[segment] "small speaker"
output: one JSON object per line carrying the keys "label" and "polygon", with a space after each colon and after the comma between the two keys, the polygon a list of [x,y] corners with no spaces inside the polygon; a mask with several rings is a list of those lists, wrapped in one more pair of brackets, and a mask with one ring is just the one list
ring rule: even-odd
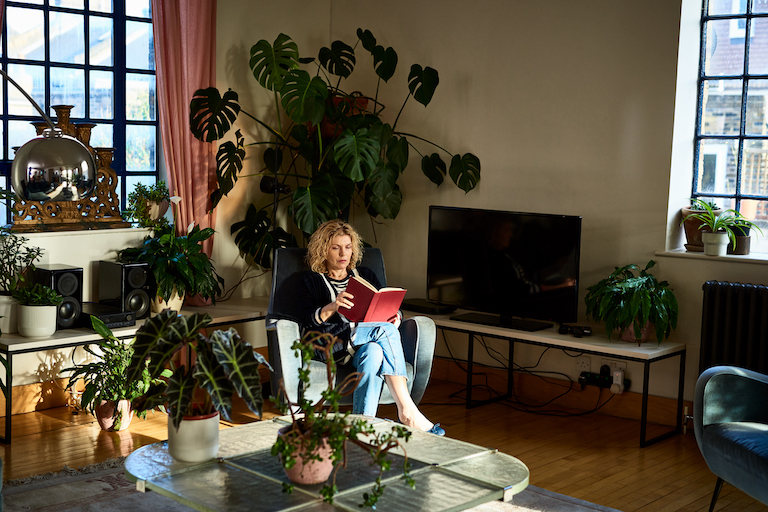
{"label": "small speaker", "polygon": [[57,316],[57,328],[61,329],[75,327],[82,311],[83,287],[83,268],[60,264],[49,264],[45,265],[38,265],[31,274],[30,283],[38,283],[50,287],[64,298],[60,305]]}
{"label": "small speaker", "polygon": [[154,277],[148,264],[144,262],[136,262],[130,263],[114,261],[99,261],[99,303],[118,308],[124,312],[132,312],[138,320],[149,316],[151,301],[156,292]]}

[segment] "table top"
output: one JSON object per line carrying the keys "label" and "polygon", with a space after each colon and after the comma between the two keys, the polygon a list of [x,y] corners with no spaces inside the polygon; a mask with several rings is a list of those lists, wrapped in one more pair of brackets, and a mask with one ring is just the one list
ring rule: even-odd
{"label": "table top", "polygon": [[[288,483],[278,459],[270,454],[278,429],[287,424],[286,417],[221,430],[218,458],[204,463],[184,463],[176,461],[168,454],[166,441],[139,448],[126,458],[125,467],[126,476],[140,488],[152,490],[201,511],[253,512],[286,510],[305,511],[336,510],[359,511],[363,492],[370,492],[378,471],[364,451],[353,445],[348,446],[348,466],[339,470],[336,482],[338,490],[332,506],[324,503],[319,492],[322,485],[306,486],[296,485],[291,495],[282,491],[283,482]],[[386,489],[376,506],[377,512],[464,510],[494,500],[510,501],[513,495],[525,489],[529,480],[529,470],[521,461],[507,454],[456,440],[415,430],[405,447],[416,486],[412,490],[402,478],[403,449],[392,450],[392,470],[385,473],[383,479]],[[394,423],[381,419],[369,419],[377,430],[388,430]]]}
{"label": "table top", "polygon": [[[4,333],[0,337],[0,352],[23,352],[85,344],[98,341],[102,338],[92,329],[86,328],[58,329],[52,336],[43,338],[31,338],[22,336],[17,333],[12,334]],[[212,318],[211,327],[221,327],[226,325],[263,319],[266,315],[268,302],[268,298],[261,297],[246,299],[232,299],[209,306],[191,307],[183,307],[181,314],[208,313]],[[145,320],[136,320],[135,326],[112,328],[112,332],[118,338],[128,338],[134,336],[137,330],[144,324]]]}
{"label": "table top", "polygon": [[641,344],[619,341],[614,337],[612,341],[607,338],[603,329],[599,329],[590,336],[578,338],[570,334],[559,334],[557,326],[534,332],[503,327],[472,323],[451,318],[461,311],[448,315],[435,315],[431,316],[438,327],[462,332],[475,333],[504,338],[511,338],[525,342],[534,343],[539,343],[564,349],[581,350],[589,350],[609,355],[615,355],[640,360],[652,360],[687,350],[685,344],[668,341],[657,343],[654,334],[650,340]]}

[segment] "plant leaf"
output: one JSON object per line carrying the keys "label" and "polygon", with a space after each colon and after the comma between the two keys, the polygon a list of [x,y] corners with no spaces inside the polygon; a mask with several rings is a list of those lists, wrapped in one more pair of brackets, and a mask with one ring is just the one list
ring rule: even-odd
{"label": "plant leaf", "polygon": [[421,163],[422,171],[427,178],[438,186],[442,184],[447,171],[446,165],[442,159],[437,153],[433,153],[432,155],[424,156]]}
{"label": "plant leaf", "polygon": [[191,132],[199,140],[205,142],[211,142],[221,139],[229,130],[236,119],[240,111],[237,93],[230,89],[226,91],[222,97],[217,89],[213,87],[197,90],[190,102],[190,114],[189,119]]}
{"label": "plant leaf", "polygon": [[293,70],[284,77],[284,86],[280,89],[282,96],[282,105],[287,115],[296,123],[310,123],[315,126],[321,121],[325,112],[325,101],[329,95],[326,83],[318,76],[312,77],[304,70]]}
{"label": "plant leaf", "polygon": [[283,86],[284,77],[291,71],[299,68],[299,54],[298,47],[286,34],[280,33],[272,46],[267,40],[260,40],[251,48],[249,64],[255,78],[264,88],[274,91],[280,90]]}
{"label": "plant leaf", "polygon": [[217,358],[214,356],[212,342],[203,336],[196,346],[196,362],[194,368],[194,377],[198,383],[209,395],[214,408],[221,414],[224,419],[231,421],[232,396],[234,391],[234,388],[228,379],[223,367],[217,362]]}
{"label": "plant leaf", "polygon": [[178,429],[182,419],[187,413],[192,403],[195,381],[190,370],[189,372],[185,366],[180,366],[173,374],[169,380],[166,393],[167,393],[169,405],[169,417],[174,428]]}
{"label": "plant leaf", "polygon": [[298,227],[305,233],[313,233],[323,222],[336,218],[340,211],[339,206],[331,180],[326,174],[315,180],[309,187],[297,188],[293,195],[292,215]]}
{"label": "plant leaf", "polygon": [[396,52],[392,47],[388,47],[385,49],[381,46],[377,46],[372,52],[374,60],[374,68],[377,75],[386,82],[395,74],[398,61],[398,57]]}
{"label": "plant leaf", "polygon": [[318,57],[320,64],[331,73],[344,78],[348,78],[354,69],[356,61],[353,48],[345,43],[337,40],[332,43],[330,49],[326,47],[321,48]]}
{"label": "plant leaf", "polygon": [[480,181],[480,161],[476,156],[470,153],[467,153],[462,156],[456,155],[452,158],[449,170],[449,174],[456,185],[466,193],[473,189]]}
{"label": "plant leaf", "polygon": [[395,185],[390,193],[384,197],[380,197],[372,193],[370,187],[366,187],[366,201],[368,205],[368,213],[372,216],[380,215],[385,219],[394,219],[398,215],[402,202],[402,194],[398,185]]}
{"label": "plant leaf", "polygon": [[380,145],[377,137],[371,134],[367,129],[363,128],[353,133],[346,129],[337,140],[334,146],[334,160],[344,174],[355,182],[364,181],[377,165],[379,159]]}
{"label": "plant leaf", "polygon": [[217,181],[218,189],[211,194],[212,207],[215,208],[218,204],[222,197],[227,195],[232,189],[238,178],[238,173],[243,169],[243,161],[246,154],[244,148],[244,138],[240,130],[236,130],[236,144],[231,141],[228,141],[220,145],[216,155],[217,169]]}
{"label": "plant leaf", "polygon": [[430,67],[422,68],[419,64],[414,64],[411,68],[408,79],[408,85],[411,93],[417,101],[425,106],[429,104],[439,82],[438,72],[434,69]]}
{"label": "plant leaf", "polygon": [[409,145],[407,139],[403,137],[392,136],[387,143],[386,160],[398,170],[398,173],[402,173],[408,164],[409,156]]}

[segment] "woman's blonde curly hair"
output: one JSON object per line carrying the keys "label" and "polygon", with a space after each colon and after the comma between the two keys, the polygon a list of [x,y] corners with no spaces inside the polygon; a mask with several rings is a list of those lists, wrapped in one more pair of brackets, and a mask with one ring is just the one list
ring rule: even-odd
{"label": "woman's blonde curly hair", "polygon": [[308,245],[307,262],[311,270],[318,273],[327,273],[326,259],[333,240],[336,236],[345,235],[350,236],[352,244],[352,255],[349,262],[348,270],[352,270],[361,262],[363,253],[363,246],[362,239],[352,226],[343,221],[337,219],[323,223],[311,236]]}

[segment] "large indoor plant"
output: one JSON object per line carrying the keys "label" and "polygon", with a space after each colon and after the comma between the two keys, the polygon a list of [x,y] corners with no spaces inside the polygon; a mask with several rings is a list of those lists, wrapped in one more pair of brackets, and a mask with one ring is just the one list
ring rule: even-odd
{"label": "large indoor plant", "polygon": [[18,320],[18,326],[19,334],[26,337],[47,337],[55,333],[57,327],[58,307],[64,298],[51,288],[40,283],[36,283],[31,286],[18,287],[13,292],[11,297],[19,303]]}
{"label": "large indoor plant", "polygon": [[[143,261],[148,263],[153,273],[157,287],[157,297],[153,301],[153,309],[157,312],[168,307],[179,310],[185,297],[197,296],[214,301],[221,293],[223,279],[217,274],[212,261],[203,250],[202,243],[214,235],[214,230],[210,228],[201,229],[199,225],[190,226],[186,235],[177,235],[175,225],[176,212],[174,207],[174,222],[169,225],[156,227],[153,235],[147,237],[140,247],[124,249],[118,253],[118,260],[126,262]],[[171,306],[167,305],[173,298],[177,303]],[[177,202],[179,198],[173,197],[172,202]]]}
{"label": "large indoor plant", "polygon": [[25,273],[34,269],[34,263],[41,257],[42,249],[28,245],[27,239],[12,232],[6,227],[0,227],[0,333],[12,333],[17,331],[17,302],[12,299],[11,295],[24,280]]}
{"label": "large indoor plant", "polygon": [[[195,92],[190,104],[190,127],[195,137],[206,142],[218,141],[228,133],[241,112],[257,123],[257,141],[248,144],[266,147],[256,171],[246,175],[261,177],[260,189],[267,194],[264,204],[249,206],[244,220],[233,224],[231,229],[238,247],[262,266],[268,267],[272,246],[284,247],[297,244],[293,235],[273,225],[279,205],[283,204],[299,231],[310,234],[324,221],[345,216],[356,203],[373,218],[393,219],[398,215],[403,197],[397,181],[408,165],[411,148],[420,154],[422,172],[438,186],[447,174],[458,187],[468,193],[480,181],[480,160],[472,153],[454,154],[424,138],[399,130],[400,116],[410,98],[427,107],[440,81],[436,69],[413,64],[407,78],[408,91],[401,107],[385,118],[385,110],[378,96],[380,86],[395,75],[398,57],[393,48],[380,46],[370,31],[358,29],[355,48],[338,40],[320,50],[317,58],[300,58],[298,45],[285,34],[280,34],[272,44],[262,39],[251,48],[249,66],[260,85],[271,92],[275,100],[275,110],[269,114],[272,122],[241,110],[237,93],[229,89],[223,95],[215,88],[202,89]],[[236,129],[235,140],[221,143],[217,155],[218,188],[211,197],[214,206],[234,188],[243,168],[245,137]],[[369,53],[377,81],[374,95],[345,91],[340,86],[356,69],[358,44]],[[427,146],[432,152],[420,152],[417,146]],[[447,166],[439,153],[451,158]]]}
{"label": "large indoor plant", "polygon": [[[148,392],[151,384],[161,384],[160,378],[152,379],[146,366],[136,379],[126,379],[126,372],[133,353],[133,341],[122,341],[116,338],[108,327],[97,316],[91,316],[92,327],[103,339],[97,343],[98,351],[86,344],[83,349],[92,356],[93,360],[60,370],[62,373],[70,372],[67,390],[75,388],[82,379],[85,385],[81,396],[80,407],[94,415],[103,430],[118,431],[128,428],[134,412],[131,406],[131,402],[138,399]],[[171,370],[164,370],[159,377],[170,378]],[[139,412],[139,417],[145,417],[147,410]]]}
{"label": "large indoor plant", "polygon": [[[141,412],[163,405],[168,409],[169,451],[174,458],[190,462],[199,462],[215,456],[218,446],[218,421],[219,415],[230,421],[233,395],[237,393],[252,412],[261,417],[263,404],[259,366],[266,363],[265,359],[240,337],[235,329],[217,330],[206,336],[205,330],[212,320],[208,314],[181,315],[168,309],[151,318],[137,331],[133,345],[134,349],[126,375],[127,380],[142,379],[146,368],[151,379],[161,378],[168,368],[172,372],[168,380],[151,386],[147,393],[132,402],[134,410]],[[188,431],[192,445],[186,445]],[[198,432],[199,425],[204,425],[202,432]]]}
{"label": "large indoor plant", "polygon": [[611,338],[614,329],[618,329],[621,336],[628,335],[630,340],[640,342],[645,341],[653,328],[659,343],[668,338],[672,330],[676,328],[678,316],[678,304],[675,296],[667,281],[659,281],[647,271],[656,264],[651,259],[643,270],[633,263],[614,270],[608,277],[589,287],[585,298],[587,318],[605,323],[607,337]]}
{"label": "large indoor plant", "polygon": [[[272,454],[279,457],[289,479],[297,483],[324,483],[320,492],[328,503],[332,503],[336,488],[336,473],[346,465],[347,444],[351,443],[360,447],[372,458],[371,464],[379,466],[379,473],[371,493],[364,493],[362,506],[374,507],[384,490],[381,480],[383,472],[390,469],[389,451],[401,446],[400,440],[408,441],[412,432],[400,425],[393,425],[390,430],[379,432],[362,417],[351,417],[349,412],[341,413],[339,407],[339,397],[353,392],[362,376],[356,372],[349,375],[338,385],[334,385],[336,378],[336,367],[331,352],[336,340],[332,335],[309,332],[291,348],[299,353],[305,367],[317,351],[323,352],[327,363],[327,388],[323,391],[321,400],[314,404],[300,396],[298,403],[289,402],[285,389],[281,389],[283,400],[275,400],[283,413],[290,412],[292,423],[281,430],[272,448]],[[310,385],[309,372],[299,369],[299,378],[302,388],[306,390]],[[403,475],[412,488],[415,484],[409,473],[410,465],[406,456],[403,462]],[[304,473],[313,474],[315,465],[325,465],[326,471],[319,471],[317,479],[308,481]],[[327,481],[332,471],[332,479]],[[286,489],[293,489],[289,484]]]}
{"label": "large indoor plant", "polygon": [[753,228],[761,234],[763,233],[758,226],[735,210],[729,209],[722,211],[717,210],[712,204],[696,198],[695,203],[698,211],[690,214],[687,218],[696,220],[700,222],[699,230],[706,230],[702,234],[702,241],[704,245],[704,253],[713,256],[721,256],[726,254],[728,242],[734,247],[736,243],[736,233],[734,233],[734,226],[740,234],[746,228]]}

